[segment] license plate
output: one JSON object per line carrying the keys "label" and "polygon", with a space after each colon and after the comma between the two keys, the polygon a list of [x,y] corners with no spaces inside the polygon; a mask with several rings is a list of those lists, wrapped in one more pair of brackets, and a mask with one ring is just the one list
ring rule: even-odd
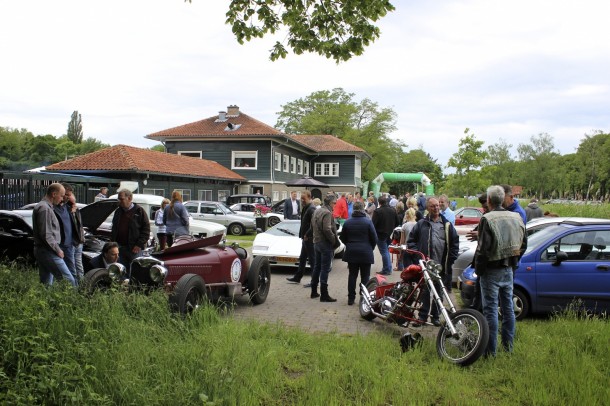
{"label": "license plate", "polygon": [[294,258],[288,257],[276,257],[276,262],[289,263],[295,263],[298,261]]}

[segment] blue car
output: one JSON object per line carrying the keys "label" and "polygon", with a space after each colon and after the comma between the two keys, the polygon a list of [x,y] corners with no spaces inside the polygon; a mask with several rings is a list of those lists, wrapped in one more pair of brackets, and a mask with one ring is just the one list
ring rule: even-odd
{"label": "blue car", "polygon": [[[520,320],[532,313],[547,313],[564,308],[577,300],[588,310],[597,313],[610,311],[610,220],[598,219],[571,219],[545,228],[529,237],[527,249],[514,276],[514,294],[513,299],[516,318]],[[458,284],[464,304],[469,306],[474,296],[474,287],[477,277],[473,268],[469,265],[458,278]]]}

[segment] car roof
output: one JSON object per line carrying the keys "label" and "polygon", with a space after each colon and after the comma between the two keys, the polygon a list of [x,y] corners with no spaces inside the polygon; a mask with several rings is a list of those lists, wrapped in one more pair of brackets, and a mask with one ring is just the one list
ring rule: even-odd
{"label": "car roof", "polygon": [[577,217],[538,217],[540,218],[535,218],[529,221],[526,226],[530,226],[551,223],[563,224],[582,225],[609,224],[610,224],[610,220],[608,219],[595,218]]}
{"label": "car roof", "polygon": [[[161,205],[162,202],[164,198],[163,196],[148,194],[133,194],[133,197],[132,202],[139,204],[152,204]],[[115,194],[109,197],[110,198],[117,199],[119,195]]]}

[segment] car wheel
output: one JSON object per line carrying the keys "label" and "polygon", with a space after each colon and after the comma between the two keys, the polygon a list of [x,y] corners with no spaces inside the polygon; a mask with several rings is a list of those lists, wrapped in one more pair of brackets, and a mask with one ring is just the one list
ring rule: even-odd
{"label": "car wheel", "polygon": [[81,283],[81,289],[83,289],[85,293],[92,294],[97,291],[106,291],[111,288],[113,283],[111,278],[107,269],[103,268],[97,268],[91,270],[85,274]]}
{"label": "car wheel", "polygon": [[253,260],[248,271],[247,280],[247,286],[251,301],[255,304],[261,304],[265,302],[270,288],[270,276],[271,276],[268,258],[263,256],[256,256]]}
{"label": "car wheel", "polygon": [[270,216],[268,220],[268,223],[270,227],[272,227],[276,225],[281,222],[280,218],[275,216]]}
{"label": "car wheel", "polygon": [[207,294],[204,280],[199,275],[191,274],[186,274],[180,278],[169,298],[169,302],[171,310],[183,315],[191,313],[207,301]]}
{"label": "car wheel", "polygon": [[522,320],[529,315],[530,309],[529,301],[526,294],[521,290],[515,287],[513,294],[513,304],[515,316],[515,320]]}
{"label": "car wheel", "polygon": [[245,229],[241,224],[237,223],[232,223],[234,224],[229,225],[228,230],[230,234],[235,235],[241,235],[245,233]]}

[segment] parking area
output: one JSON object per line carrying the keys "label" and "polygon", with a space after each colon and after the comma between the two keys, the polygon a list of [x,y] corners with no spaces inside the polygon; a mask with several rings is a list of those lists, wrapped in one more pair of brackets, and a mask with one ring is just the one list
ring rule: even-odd
{"label": "parking area", "polygon": [[[347,263],[335,258],[329,278],[329,294],[338,301],[334,303],[324,303],[309,297],[311,290],[302,286],[310,280],[310,275],[306,274],[300,284],[288,283],[285,278],[293,275],[293,271],[289,270],[281,271],[272,270],[271,287],[269,294],[265,303],[255,306],[251,305],[247,298],[239,298],[235,307],[234,316],[239,319],[255,319],[263,322],[278,323],[291,327],[297,327],[308,332],[333,332],[350,335],[359,334],[366,334],[373,331],[380,331],[393,334],[399,337],[406,330],[378,319],[367,321],[360,317],[358,309],[358,295],[356,303],[352,306],[347,306],[347,282],[348,276]],[[416,330],[424,335],[436,336],[439,328],[431,327],[424,327]],[[376,249],[375,254],[376,263],[372,269],[372,273],[381,269],[381,259]],[[389,278],[391,282],[399,280],[400,272],[395,272]],[[452,299],[456,305],[454,288]]]}

